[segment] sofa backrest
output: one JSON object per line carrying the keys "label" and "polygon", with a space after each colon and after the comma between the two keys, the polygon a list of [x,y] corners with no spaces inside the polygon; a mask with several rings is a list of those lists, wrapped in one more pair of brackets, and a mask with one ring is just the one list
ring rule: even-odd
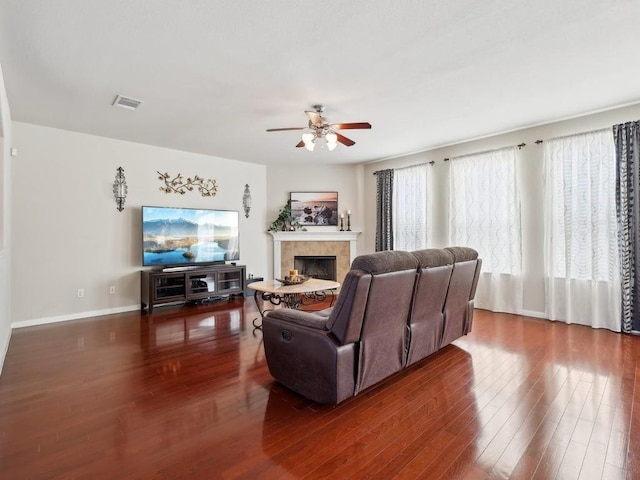
{"label": "sofa backrest", "polygon": [[366,307],[372,275],[367,272],[352,269],[347,274],[342,284],[338,298],[327,323],[327,327],[334,335],[341,345],[357,342],[360,337],[364,315]]}
{"label": "sofa backrest", "polygon": [[447,250],[441,249],[426,249],[412,252],[419,262],[419,270],[409,325],[411,338],[409,343],[410,347],[407,356],[406,365],[411,365],[437,351],[440,347],[444,329],[444,309],[454,262],[453,254]]}
{"label": "sofa backrest", "polygon": [[478,258],[478,252],[472,248],[464,247],[449,247],[445,249],[451,253],[454,260],[454,264],[444,310],[444,329],[440,347],[443,347],[470,331],[473,312],[473,300],[480,270],[481,262]]}
{"label": "sofa backrest", "polygon": [[370,276],[370,283],[361,328],[358,358],[358,377],[356,381],[356,393],[401,370],[404,366],[407,342],[407,321],[410,313],[418,265],[417,258],[410,253],[402,251],[386,251],[357,257],[352,264],[351,269]]}

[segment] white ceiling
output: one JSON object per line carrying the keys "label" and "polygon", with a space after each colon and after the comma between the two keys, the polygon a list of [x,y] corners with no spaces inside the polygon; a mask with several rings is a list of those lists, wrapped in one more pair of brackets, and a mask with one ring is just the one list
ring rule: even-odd
{"label": "white ceiling", "polygon": [[[1,0],[0,5],[0,58],[13,120],[262,164],[311,162],[357,163],[404,154],[640,101],[640,0],[452,0],[266,0]],[[333,123],[370,121],[373,130],[350,130],[341,132],[358,143],[351,148],[340,145],[334,152],[294,149],[301,132],[264,132],[268,128],[306,126],[305,111],[318,102],[326,106],[325,116]],[[110,106],[117,93],[144,101],[136,112]]]}

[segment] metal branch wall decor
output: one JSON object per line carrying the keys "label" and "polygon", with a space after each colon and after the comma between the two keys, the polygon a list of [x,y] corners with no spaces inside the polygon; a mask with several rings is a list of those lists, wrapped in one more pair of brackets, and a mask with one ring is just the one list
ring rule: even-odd
{"label": "metal branch wall decor", "polygon": [[117,207],[118,212],[124,210],[124,205],[128,191],[128,186],[127,186],[123,168],[121,167],[117,167],[115,179],[113,185],[113,192]]}
{"label": "metal branch wall decor", "polygon": [[214,196],[217,194],[218,186],[215,179],[205,179],[196,175],[193,178],[189,177],[185,179],[181,172],[172,178],[170,174],[165,172],[164,175],[158,171],[159,176],[159,180],[163,181],[165,185],[160,187],[160,190],[166,193],[173,193],[184,194],[197,188],[203,197]]}

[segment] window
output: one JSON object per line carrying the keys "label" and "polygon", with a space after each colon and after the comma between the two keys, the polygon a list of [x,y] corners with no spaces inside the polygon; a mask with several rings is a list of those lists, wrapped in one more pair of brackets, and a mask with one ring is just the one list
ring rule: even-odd
{"label": "window", "polygon": [[409,167],[394,170],[393,203],[393,240],[394,249],[411,251],[426,248],[428,239],[428,225],[427,221],[429,168],[428,164]]}
{"label": "window", "polygon": [[482,270],[485,273],[518,275],[521,271],[521,243],[520,204],[516,182],[515,161],[516,157],[515,148],[506,148],[452,159],[450,169],[450,245],[470,246],[476,249],[483,261]]}
{"label": "window", "polygon": [[548,249],[550,260],[548,274],[555,277],[602,281],[613,281],[618,261],[616,209],[615,200],[616,188],[615,153],[611,129],[545,141],[545,180],[546,184]]}
{"label": "window", "polygon": [[450,189],[449,244],[455,246],[467,246],[476,249],[483,263],[475,297],[475,306],[495,311],[521,313],[522,309],[521,240],[520,211],[520,203],[516,179],[516,148],[506,148],[498,150],[460,157],[451,160],[450,169]]}
{"label": "window", "polygon": [[618,245],[617,240],[615,151],[612,131],[608,129],[549,140],[544,143],[545,196],[544,200],[546,305],[547,313],[551,319],[620,331],[620,289]]}

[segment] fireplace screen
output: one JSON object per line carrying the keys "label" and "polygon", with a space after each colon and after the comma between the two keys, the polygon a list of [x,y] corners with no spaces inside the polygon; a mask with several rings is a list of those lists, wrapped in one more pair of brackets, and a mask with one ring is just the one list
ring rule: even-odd
{"label": "fireplace screen", "polygon": [[298,270],[299,274],[309,277],[325,280],[337,281],[336,262],[336,256],[294,256],[294,268]]}

